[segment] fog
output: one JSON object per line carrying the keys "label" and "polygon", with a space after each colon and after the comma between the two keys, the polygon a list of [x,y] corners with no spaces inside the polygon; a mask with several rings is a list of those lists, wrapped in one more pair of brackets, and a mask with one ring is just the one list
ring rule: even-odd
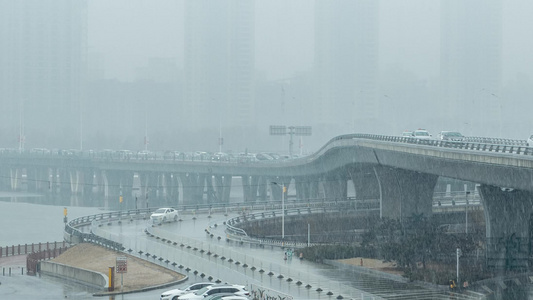
{"label": "fog", "polygon": [[122,0],[0,0],[0,100],[3,107],[0,130],[0,148],[101,149],[205,151],[263,151],[288,152],[289,137],[269,135],[269,125],[312,126],[312,136],[295,137],[295,151],[303,154],[315,151],[331,138],[344,133],[366,133],[400,135],[402,131],[426,128],[436,137],[441,130],[457,130],[466,135],[526,139],[533,131],[532,105],[533,40],[528,36],[533,28],[533,2],[525,0],[403,0],[286,1]]}

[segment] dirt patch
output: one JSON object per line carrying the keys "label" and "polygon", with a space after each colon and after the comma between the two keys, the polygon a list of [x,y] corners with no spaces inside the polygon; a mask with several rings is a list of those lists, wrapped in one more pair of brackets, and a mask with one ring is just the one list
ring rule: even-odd
{"label": "dirt patch", "polygon": [[[123,291],[126,292],[167,284],[178,281],[185,278],[185,275],[181,274],[144,260],[121,252],[116,252],[100,246],[88,243],[82,243],[70,248],[52,261],[74,267],[98,272],[109,275],[109,267],[116,266],[116,257],[121,256],[127,257],[127,272],[123,276]],[[121,284],[121,274],[115,274],[115,290],[120,290]]]}
{"label": "dirt patch", "polygon": [[358,257],[354,257],[356,258],[344,259],[338,260],[339,262],[350,265],[359,266],[384,272],[396,275],[402,276],[404,273],[396,268],[396,264],[393,262],[385,262],[381,260],[375,259],[366,258]]}

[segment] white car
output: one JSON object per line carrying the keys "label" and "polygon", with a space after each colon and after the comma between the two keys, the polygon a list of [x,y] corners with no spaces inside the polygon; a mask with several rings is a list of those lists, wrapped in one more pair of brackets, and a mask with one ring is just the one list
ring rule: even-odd
{"label": "white car", "polygon": [[214,285],[214,283],[207,282],[203,282],[201,283],[197,283],[190,285],[184,289],[175,289],[163,292],[160,297],[160,300],[177,300],[179,296],[193,292],[198,290],[207,286]]}
{"label": "white car", "polygon": [[193,293],[186,294],[178,297],[179,300],[184,300],[203,299],[210,295],[219,294],[232,294],[238,296],[249,296],[249,292],[245,288],[245,286],[239,285],[210,285],[212,286],[207,286]]}
{"label": "white car", "polygon": [[250,298],[246,296],[240,296],[232,294],[224,293],[220,293],[222,294],[213,294],[203,299],[206,300],[250,300]]}
{"label": "white car", "polygon": [[531,135],[527,140],[527,144],[529,147],[533,147],[533,135]]}
{"label": "white car", "polygon": [[176,209],[170,208],[159,208],[151,214],[150,218],[151,220],[154,224],[156,223],[160,224],[166,222],[177,221],[178,219],[178,212]]}
{"label": "white car", "polygon": [[417,129],[419,130],[415,130],[413,133],[414,138],[421,139],[431,139],[432,135],[426,130],[422,129]]}

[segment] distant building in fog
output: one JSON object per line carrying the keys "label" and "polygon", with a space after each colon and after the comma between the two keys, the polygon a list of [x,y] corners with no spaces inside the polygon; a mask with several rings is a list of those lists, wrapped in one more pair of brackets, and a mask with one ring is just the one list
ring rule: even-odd
{"label": "distant building in fog", "polygon": [[[87,2],[83,0],[70,1],[60,0],[42,0],[36,1],[2,0],[0,6],[0,99],[3,111],[2,128],[3,142],[8,141],[10,146],[18,145],[17,138],[20,119],[23,115],[27,147],[40,147],[53,144],[59,147],[74,147],[78,145],[77,138],[80,102],[83,98],[87,59]],[[72,140],[73,144],[65,143]]]}
{"label": "distant building in fog", "polygon": [[443,99],[441,109],[449,123],[455,130],[459,129],[470,135],[488,135],[495,136],[499,135],[501,112],[501,108],[502,46],[502,0],[443,0],[441,4],[441,91]]}
{"label": "distant building in fog", "polygon": [[183,122],[190,128],[213,128],[218,129],[219,125],[225,128],[230,127],[245,127],[251,125],[255,116],[254,102],[254,76],[255,58],[254,27],[255,1],[222,0],[218,1],[186,0],[185,5],[184,76],[185,80],[183,105],[181,110]]}
{"label": "distant building in fog", "polygon": [[329,136],[341,133],[352,132],[371,132],[374,125],[378,118],[379,103],[377,98],[378,54],[378,41],[379,33],[378,18],[379,2],[374,0],[316,0],[315,5],[315,92],[316,102],[315,113],[318,123],[317,130],[323,129]]}

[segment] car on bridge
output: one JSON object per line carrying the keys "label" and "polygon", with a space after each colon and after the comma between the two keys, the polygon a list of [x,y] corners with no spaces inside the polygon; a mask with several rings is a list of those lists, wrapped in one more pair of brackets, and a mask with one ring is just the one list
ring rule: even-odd
{"label": "car on bridge", "polygon": [[153,224],[161,224],[166,222],[177,221],[178,219],[178,212],[176,209],[170,208],[159,208],[151,214],[150,218]]}
{"label": "car on bridge", "polygon": [[439,139],[443,141],[464,141],[465,137],[460,133],[455,131],[441,131],[439,134]]}
{"label": "car on bridge", "polygon": [[413,134],[414,138],[419,139],[431,139],[432,137],[432,136],[427,130],[423,129],[418,129],[413,132]]}
{"label": "car on bridge", "polygon": [[406,131],[408,130],[402,132],[402,137],[413,137],[413,132],[411,131]]}
{"label": "car on bridge", "polygon": [[528,147],[533,147],[533,135],[529,135],[531,136],[527,139],[527,143]]}
{"label": "car on bridge", "polygon": [[191,293],[207,286],[213,285],[216,283],[206,282],[201,282],[199,283],[195,283],[186,287],[187,288],[181,289],[174,289],[163,292],[160,297],[160,300],[177,300],[179,296],[186,294]]}

